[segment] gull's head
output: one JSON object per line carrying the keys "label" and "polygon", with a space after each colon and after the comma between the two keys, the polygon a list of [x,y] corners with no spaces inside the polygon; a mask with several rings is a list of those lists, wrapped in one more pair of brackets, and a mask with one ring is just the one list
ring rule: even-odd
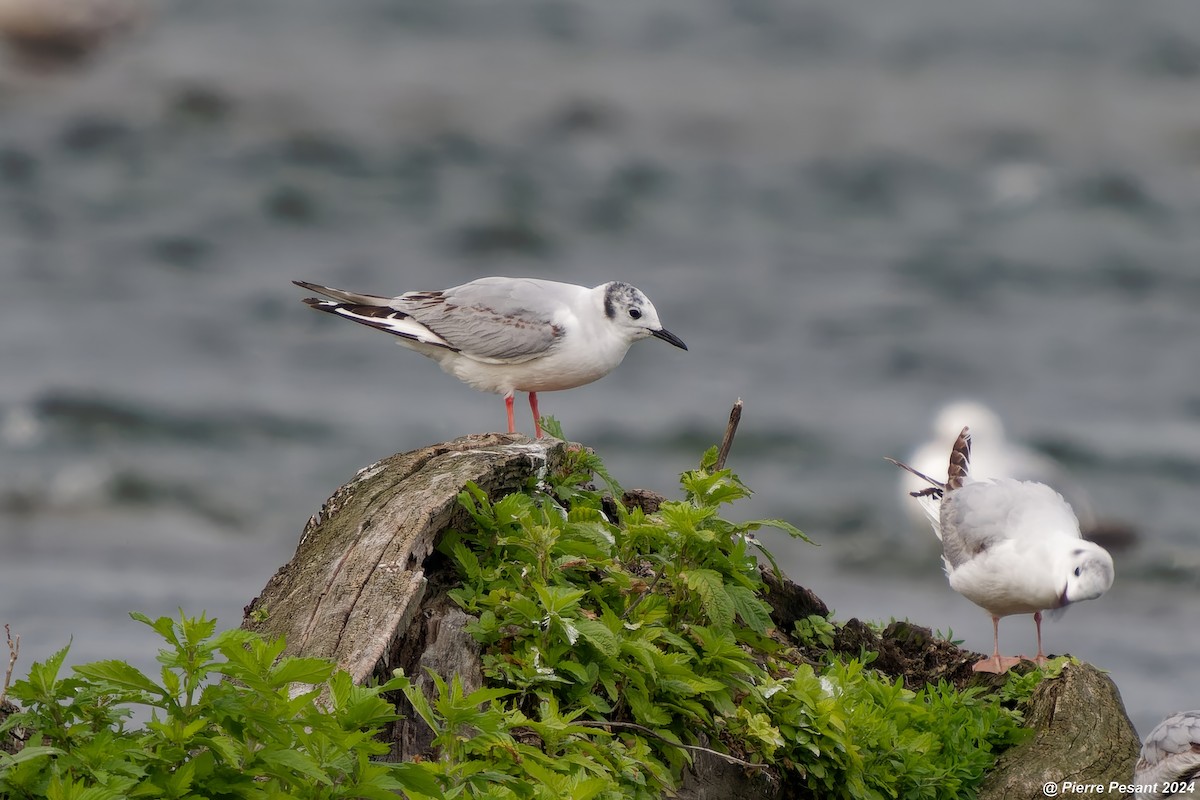
{"label": "gull's head", "polygon": [[621,282],[610,282],[603,286],[603,305],[605,316],[616,331],[630,342],[653,336],[687,351],[687,345],[678,337],[666,330],[661,324],[656,309],[644,293],[632,285]]}
{"label": "gull's head", "polygon": [[1059,606],[1063,607],[1069,604],[1098,598],[1110,588],[1114,579],[1114,570],[1112,558],[1106,550],[1092,542],[1081,540],[1072,544],[1066,564],[1066,580],[1059,599]]}

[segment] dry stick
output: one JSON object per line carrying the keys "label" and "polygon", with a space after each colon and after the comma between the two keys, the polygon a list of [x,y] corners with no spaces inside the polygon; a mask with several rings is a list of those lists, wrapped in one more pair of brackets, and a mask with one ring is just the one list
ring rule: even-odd
{"label": "dry stick", "polygon": [[730,450],[732,446],[734,436],[741,418],[743,404],[741,398],[738,398],[731,409],[729,419],[722,442],[719,449],[715,469],[719,470],[723,469]]}
{"label": "dry stick", "polygon": [[5,675],[3,685],[0,689],[0,706],[4,703],[9,688],[13,670],[18,658],[20,637],[16,637],[15,642],[12,636],[9,624],[5,623],[4,628],[6,633],[7,643],[10,652],[8,666]]}
{"label": "dry stick", "polygon": [[681,748],[710,754],[746,768],[759,769],[765,769],[767,765],[748,762],[725,753],[701,746],[684,744],[667,738],[649,728],[636,723],[603,721],[576,721],[572,724],[589,727],[612,727],[633,729],[658,739],[670,745]]}

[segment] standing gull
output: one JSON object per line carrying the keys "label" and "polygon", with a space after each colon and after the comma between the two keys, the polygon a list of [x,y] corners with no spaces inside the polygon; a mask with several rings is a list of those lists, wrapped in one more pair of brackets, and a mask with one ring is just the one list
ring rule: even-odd
{"label": "standing gull", "polygon": [[923,478],[931,486],[911,494],[919,500],[943,546],[943,563],[951,587],[992,615],[995,645],[992,656],[974,664],[975,671],[1004,672],[1021,660],[999,655],[998,620],[1007,615],[1032,613],[1037,630],[1038,651],[1033,660],[1040,665],[1046,662],[1041,640],[1041,611],[1099,597],[1112,585],[1114,574],[1112,558],[1102,547],[1081,538],[1078,520],[1061,495],[1042,483],[1009,479],[974,479],[968,476],[971,439],[968,427],[963,428],[951,450],[947,482],[941,483],[892,458],[887,460]]}
{"label": "standing gull", "polygon": [[645,294],[627,283],[613,281],[592,288],[531,278],[486,277],[446,290],[407,292],[393,298],[360,294],[300,281],[296,285],[334,299],[305,298],[307,305],[397,335],[401,344],[437,361],[443,370],[476,389],[504,395],[509,433],[515,432],[513,404],[516,391],[528,392],[537,437],[541,437],[537,393],[578,387],[605,376],[619,365],[633,341],[654,336],[686,351],[685,342],[662,327],[655,308]]}
{"label": "standing gull", "polygon": [[1167,717],[1152,730],[1143,743],[1139,759],[1135,766],[1133,783],[1139,787],[1136,794],[1137,800],[1156,800],[1177,795],[1190,796],[1200,778],[1200,711],[1194,710],[1175,713]]}

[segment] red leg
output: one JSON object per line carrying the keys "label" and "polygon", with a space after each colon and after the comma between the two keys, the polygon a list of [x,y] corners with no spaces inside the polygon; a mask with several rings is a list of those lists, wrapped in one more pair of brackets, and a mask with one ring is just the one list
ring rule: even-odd
{"label": "red leg", "polygon": [[510,392],[504,396],[507,414],[508,432],[511,433],[516,433],[514,417],[514,393]]}
{"label": "red leg", "polygon": [[542,438],[543,434],[539,424],[540,417],[536,392],[529,392],[529,401],[535,425],[536,438]]}

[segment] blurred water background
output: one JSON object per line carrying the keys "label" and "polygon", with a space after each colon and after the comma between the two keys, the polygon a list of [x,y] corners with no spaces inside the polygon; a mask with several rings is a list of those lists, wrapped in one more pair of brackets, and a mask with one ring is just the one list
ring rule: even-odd
{"label": "blurred water background", "polygon": [[[649,340],[603,381],[541,401],[572,438],[595,447],[623,484],[676,493],[675,477],[718,440],[735,397],[746,405],[730,464],[756,492],[734,515],[787,518],[821,546],[771,539],[782,566],[847,618],[909,618],[989,650],[988,617],[947,587],[931,532],[909,525],[887,456],[909,454],[944,401],[967,395],[990,403],[1017,437],[1060,459],[1091,496],[1096,515],[1133,525],[1139,540],[1118,553],[1115,588],[1045,626],[1048,652],[1069,652],[1110,670],[1141,733],[1172,710],[1200,706],[1196,629],[1200,460],[1200,5],[1188,0],[1013,0],[985,4],[940,0],[605,0],[338,0],[171,1],[78,68],[38,75],[6,62],[0,80],[0,614],[22,638],[19,672],[71,641],[70,663],[120,657],[151,668],[154,642],[126,613],[210,612],[228,626],[291,553],[306,518],[359,467],[399,451],[505,425],[501,398],[476,393],[380,334],[306,310],[292,278],[380,294],[440,288],[489,274],[532,275],[592,285],[620,277],[643,288],[690,353]],[[1022,616],[1001,624],[1003,650],[1033,652],[1033,624]]]}

